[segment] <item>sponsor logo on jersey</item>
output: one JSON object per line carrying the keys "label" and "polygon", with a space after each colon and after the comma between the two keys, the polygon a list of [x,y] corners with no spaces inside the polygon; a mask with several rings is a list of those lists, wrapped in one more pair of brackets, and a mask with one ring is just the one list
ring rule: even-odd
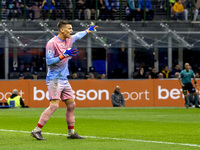
{"label": "sponsor logo on jersey", "polygon": [[50,51],[52,50],[48,50],[48,55],[51,55],[52,52]]}

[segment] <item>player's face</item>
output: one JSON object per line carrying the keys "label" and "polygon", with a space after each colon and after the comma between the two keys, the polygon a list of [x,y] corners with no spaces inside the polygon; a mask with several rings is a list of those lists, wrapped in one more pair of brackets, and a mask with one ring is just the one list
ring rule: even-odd
{"label": "player's face", "polygon": [[190,66],[187,62],[185,65],[185,69],[190,69]]}
{"label": "player's face", "polygon": [[71,24],[67,24],[65,27],[64,29],[63,27],[62,33],[63,31],[63,36],[66,38],[70,38],[73,31],[72,29],[72,25]]}

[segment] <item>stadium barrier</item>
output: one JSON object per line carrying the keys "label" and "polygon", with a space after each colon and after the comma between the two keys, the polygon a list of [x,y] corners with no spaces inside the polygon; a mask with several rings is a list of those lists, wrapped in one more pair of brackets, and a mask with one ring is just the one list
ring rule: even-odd
{"label": "stadium barrier", "polygon": [[[74,81],[74,80],[69,81],[73,89],[74,94],[77,107],[112,107],[111,96],[117,84],[120,86],[126,102],[126,107],[184,107],[184,101],[183,97],[182,90],[178,81],[179,80],[164,80],[152,79],[150,80],[78,80]],[[6,102],[9,97],[12,93],[12,89],[18,89],[19,95],[23,98],[25,105],[28,105],[30,107],[48,107],[49,103],[47,98],[49,97],[45,81],[21,80],[17,80],[15,81],[0,81],[0,102]],[[64,103],[60,103],[60,107],[65,107]]]}

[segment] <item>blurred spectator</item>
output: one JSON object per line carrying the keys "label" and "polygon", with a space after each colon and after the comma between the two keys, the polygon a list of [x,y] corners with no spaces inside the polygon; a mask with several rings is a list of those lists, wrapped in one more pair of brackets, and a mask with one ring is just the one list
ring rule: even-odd
{"label": "blurred spectator", "polygon": [[83,0],[79,0],[76,5],[78,7],[76,7],[78,11],[78,19],[80,20],[84,20],[84,16],[85,4]]}
{"label": "blurred spectator", "polygon": [[115,16],[119,9],[119,0],[107,0],[105,1],[106,7],[107,14],[106,12],[107,15],[106,18],[107,19],[115,20]]}
{"label": "blurred spectator", "polygon": [[141,67],[139,70],[138,74],[135,76],[135,79],[145,79],[146,77],[146,75],[144,71],[144,68]]}
{"label": "blurred spectator", "polygon": [[7,20],[9,13],[8,4],[7,0],[2,0],[2,20]]}
{"label": "blurred spectator", "polygon": [[72,18],[72,11],[73,5],[72,4],[72,0],[60,0],[60,3],[61,9],[64,9],[65,13],[63,17],[63,19],[66,19],[71,20]]}
{"label": "blurred spectator", "polygon": [[199,72],[196,72],[195,74],[195,78],[200,78]]}
{"label": "blurred spectator", "polygon": [[[26,9],[25,7],[26,15],[26,19],[29,20],[30,20],[30,17],[32,21],[33,20],[35,19],[35,12],[33,8],[33,7],[35,4],[33,0],[25,0],[26,2]],[[20,4],[19,2],[20,6],[20,8],[23,15],[24,13],[24,0],[20,0]],[[30,16],[31,13],[31,18]]]}
{"label": "blurred spectator", "polygon": [[188,15],[190,11],[191,13],[191,9],[192,7],[192,11],[194,15],[193,17],[193,21],[197,21],[195,20],[197,19],[199,10],[198,11],[199,5],[198,7],[196,2],[195,4],[195,0],[184,0],[183,2],[184,12],[184,16],[186,21],[188,21]]}
{"label": "blurred spectator", "polygon": [[[56,13],[55,9],[56,3],[55,5],[55,0],[43,0],[42,4],[42,8],[41,13],[42,11],[43,20],[46,20],[49,13],[49,11],[50,11],[50,16],[52,16],[52,19],[55,20],[56,20],[55,13]],[[50,10],[49,10],[49,6],[50,8]],[[49,3],[50,1],[50,5]]]}
{"label": "blurred spectator", "polygon": [[115,89],[113,94],[111,95],[111,99],[113,107],[125,107],[125,102],[124,97],[121,93],[120,91],[120,87],[118,86],[116,86],[116,89]]}
{"label": "blurred spectator", "polygon": [[78,77],[77,73],[73,73],[72,75],[72,79],[78,79]]}
{"label": "blurred spectator", "polygon": [[154,15],[154,11],[152,9],[152,5],[150,0],[146,0],[146,8],[144,8],[144,0],[140,0],[141,6],[141,11],[143,14],[143,19],[144,17],[144,13],[143,13],[145,9],[146,13],[146,20],[153,20]]}
{"label": "blurred spectator", "polygon": [[179,78],[180,74],[180,72],[176,72],[175,74],[175,78]]}
{"label": "blurred spectator", "polygon": [[[158,0],[160,1],[160,9],[163,9],[164,3],[166,1],[162,0]],[[166,10],[166,7],[165,8]]]}
{"label": "blurred spectator", "polygon": [[24,79],[24,74],[22,73],[20,73],[18,79],[20,80]]}
{"label": "blurred spectator", "polygon": [[171,17],[173,18],[174,12],[173,7],[176,1],[177,0],[169,0],[170,10]]}
{"label": "blurred spectator", "polygon": [[14,89],[11,96],[9,97],[7,101],[8,105],[11,105],[11,101],[14,101],[14,107],[24,107],[24,103],[21,97],[19,96],[18,95],[18,90],[16,89]]}
{"label": "blurred spectator", "polygon": [[164,79],[163,73],[159,73],[158,75],[158,79]]}
{"label": "blurred spectator", "polygon": [[176,72],[180,72],[179,73],[181,72],[180,67],[178,64],[176,64],[171,74],[174,75],[175,75]]}
{"label": "blurred spectator", "polygon": [[[96,0],[95,1],[93,0],[85,0],[85,11],[84,12],[85,16],[85,20],[91,20],[91,19],[92,16],[93,18],[92,19],[96,19],[99,18],[98,17],[99,15],[99,10],[97,10],[97,12],[96,11]],[[97,13],[97,17],[97,18],[96,18],[96,13]]]}
{"label": "blurred spectator", "polygon": [[19,4],[18,0],[8,0],[8,6],[9,12],[9,16],[11,19],[12,21],[14,18],[15,22],[19,17],[21,13],[20,9],[19,8]]}
{"label": "blurred spectator", "polygon": [[173,8],[175,21],[176,20],[180,19],[178,20],[184,20],[184,8],[182,4],[181,0],[176,0],[178,1],[174,4]]}
{"label": "blurred spectator", "polygon": [[164,76],[164,78],[170,78],[171,72],[169,70],[168,66],[165,66],[163,70],[162,71],[162,72]]}
{"label": "blurred spectator", "polygon": [[62,4],[61,1],[62,0],[56,0],[55,3],[56,3],[55,8],[55,10],[56,18],[60,18],[64,20],[65,18],[65,9],[64,9]]}
{"label": "blurred spectator", "polygon": [[37,80],[38,79],[38,75],[36,71],[35,70],[32,74],[32,78],[33,80]]}
{"label": "blurred spectator", "polygon": [[106,74],[102,74],[101,77],[101,79],[106,79]]}
{"label": "blurred spectator", "polygon": [[129,12],[127,15],[127,19],[128,21],[132,21],[133,19],[134,17],[135,19],[135,21],[141,21],[141,13],[142,15],[141,9],[141,5],[139,0],[127,0]]}
{"label": "blurred spectator", "polygon": [[156,67],[152,68],[152,70],[148,77],[150,79],[157,79],[158,77],[158,73],[156,72],[156,68],[154,68]]}
{"label": "blurred spectator", "polygon": [[98,0],[98,4],[99,14],[99,19],[104,20],[106,19],[106,10],[105,1],[103,0]]}
{"label": "blurred spectator", "polygon": [[93,73],[89,73],[88,78],[89,79],[95,79],[95,77]]}

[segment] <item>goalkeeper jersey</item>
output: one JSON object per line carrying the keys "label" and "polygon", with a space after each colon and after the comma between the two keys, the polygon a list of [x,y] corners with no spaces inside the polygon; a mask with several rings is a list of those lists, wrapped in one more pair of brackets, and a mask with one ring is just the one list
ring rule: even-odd
{"label": "goalkeeper jersey", "polygon": [[[48,42],[46,46],[46,60],[50,60],[52,58],[59,57],[59,55],[63,54],[63,53],[66,49],[71,48],[73,43],[77,40],[80,39],[86,35],[88,33],[85,31],[81,31],[83,32],[79,32],[69,38],[65,39],[67,40],[62,40],[55,36],[51,39]],[[68,75],[69,75],[68,64],[69,59],[71,59],[71,57],[68,57],[64,59],[55,64],[51,65],[48,66],[48,70],[46,79],[48,80],[59,79],[66,80]]]}

